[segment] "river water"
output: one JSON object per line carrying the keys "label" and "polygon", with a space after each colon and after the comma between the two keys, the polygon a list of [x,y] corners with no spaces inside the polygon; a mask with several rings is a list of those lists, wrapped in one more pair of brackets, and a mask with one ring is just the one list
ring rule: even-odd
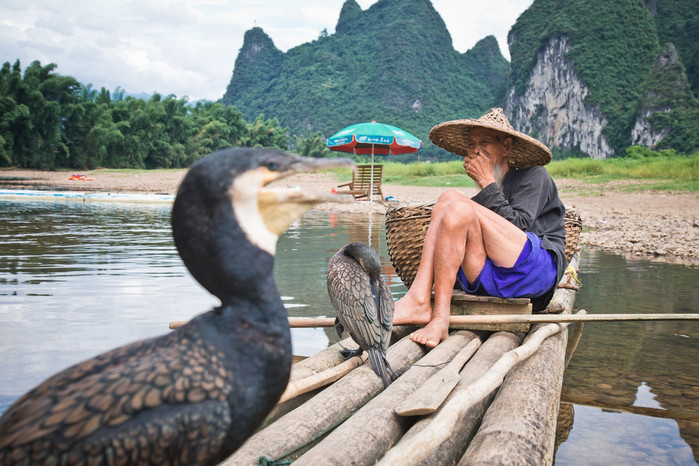
{"label": "river water", "polygon": [[[0,413],[4,412],[14,400],[58,370],[122,344],[167,332],[170,320],[186,320],[218,304],[188,274],[174,248],[169,227],[170,205],[132,205],[103,203],[0,201]],[[562,398],[565,417],[556,456],[557,464],[695,464],[699,454],[699,322],[588,323],[565,376]],[[372,214],[345,214],[311,211],[280,238],[274,274],[290,316],[335,316],[326,292],[325,269],[329,257],[350,241],[364,241],[381,253],[384,276],[397,300],[406,289],[391,267],[387,252],[383,216]],[[575,305],[593,313],[699,313],[699,268],[643,261],[630,261],[615,255],[583,249],[580,263],[582,286]],[[309,356],[337,340],[331,331],[320,329],[293,329],[293,354]]]}

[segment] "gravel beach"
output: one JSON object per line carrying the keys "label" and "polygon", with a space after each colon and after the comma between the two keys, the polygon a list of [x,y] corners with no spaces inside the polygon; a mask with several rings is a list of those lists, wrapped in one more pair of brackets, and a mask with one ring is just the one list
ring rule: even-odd
{"label": "gravel beach", "polygon": [[[627,192],[628,183],[622,182],[589,185],[577,180],[556,179],[560,195],[567,208],[575,208],[583,219],[582,243],[587,247],[598,248],[632,258],[653,260],[699,266],[699,194],[683,192],[676,193],[649,191]],[[42,189],[133,193],[174,194],[186,170],[161,170],[133,173],[98,170],[79,172],[85,179],[68,179],[77,172],[59,171],[53,172],[13,169],[0,170],[0,186],[4,189]],[[359,201],[352,204],[322,204],[318,209],[342,212],[367,212],[384,213],[387,206],[405,203],[422,203],[435,201],[445,188],[402,186],[383,183],[383,195],[394,197],[392,202],[375,202]],[[309,192],[328,192],[340,183],[328,174],[312,173],[289,177],[279,182],[280,186],[302,189]],[[476,189],[461,189],[466,195],[475,195]]]}

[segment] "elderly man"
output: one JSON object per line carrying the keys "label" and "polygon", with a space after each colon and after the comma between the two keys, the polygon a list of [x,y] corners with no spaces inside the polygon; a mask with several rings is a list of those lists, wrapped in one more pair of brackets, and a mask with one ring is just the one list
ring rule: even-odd
{"label": "elderly man", "polygon": [[[546,307],[567,265],[564,251],[565,245],[564,206],[559,197],[555,184],[543,166],[551,160],[551,153],[541,142],[513,129],[500,108],[494,108],[478,119],[455,120],[435,126],[430,133],[430,138],[435,144],[463,157],[466,172],[482,189],[473,199],[453,190],[444,192],[433,207],[430,224],[426,234],[420,265],[412,285],[404,297],[396,302],[394,324],[426,324],[410,336],[415,342],[433,347],[448,336],[451,294],[456,281],[468,293],[508,298],[517,297],[531,297],[535,313]],[[434,291],[434,307],[431,306],[431,291]]]}

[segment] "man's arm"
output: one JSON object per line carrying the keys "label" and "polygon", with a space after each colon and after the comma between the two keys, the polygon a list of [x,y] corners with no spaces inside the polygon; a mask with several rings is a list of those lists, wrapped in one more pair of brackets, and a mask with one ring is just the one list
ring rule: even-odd
{"label": "man's arm", "polygon": [[547,201],[550,179],[546,171],[542,166],[524,170],[520,170],[516,173],[508,173],[505,178],[504,189],[508,196],[504,194],[496,183],[491,183],[471,199],[497,213],[525,232],[530,229]]}

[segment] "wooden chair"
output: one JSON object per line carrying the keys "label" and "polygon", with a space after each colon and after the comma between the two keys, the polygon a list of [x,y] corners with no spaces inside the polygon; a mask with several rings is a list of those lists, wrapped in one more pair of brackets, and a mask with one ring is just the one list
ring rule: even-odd
{"label": "wooden chair", "polygon": [[[369,198],[370,190],[372,165],[357,165],[357,171],[353,176],[352,182],[342,184],[337,187],[340,194],[352,194],[356,199]],[[383,200],[383,195],[381,187],[383,165],[374,165],[373,176],[373,197]]]}

